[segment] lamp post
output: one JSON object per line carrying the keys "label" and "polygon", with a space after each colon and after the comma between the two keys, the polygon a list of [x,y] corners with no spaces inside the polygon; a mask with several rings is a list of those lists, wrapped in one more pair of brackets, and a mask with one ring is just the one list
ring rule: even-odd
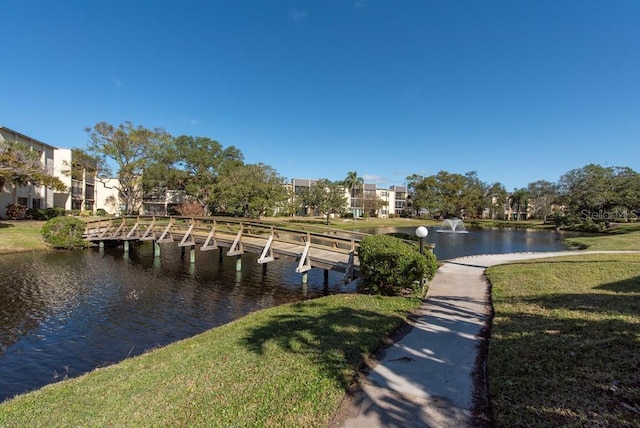
{"label": "lamp post", "polygon": [[428,230],[427,228],[423,226],[419,226],[415,231],[416,236],[420,238],[420,254],[424,254],[423,238],[425,238],[428,234]]}

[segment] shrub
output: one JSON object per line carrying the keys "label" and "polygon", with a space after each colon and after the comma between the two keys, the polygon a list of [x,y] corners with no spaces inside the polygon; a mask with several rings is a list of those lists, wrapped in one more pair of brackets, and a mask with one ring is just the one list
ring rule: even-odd
{"label": "shrub", "polygon": [[8,204],[7,207],[6,214],[9,219],[15,220],[24,219],[27,209],[27,207],[23,205],[19,204]]}
{"label": "shrub", "polygon": [[100,208],[96,210],[96,215],[99,216],[104,217],[102,216],[107,216],[107,213],[105,209],[101,208]]}
{"label": "shrub", "polygon": [[358,254],[360,262],[360,269],[363,276],[363,287],[370,289],[373,293],[387,295],[396,295],[401,294],[407,289],[415,290],[420,287],[424,278],[431,280],[436,273],[437,267],[436,256],[430,252],[423,254],[414,246],[394,237],[386,235],[372,235],[364,238],[361,242]]}
{"label": "shrub", "polygon": [[46,243],[55,248],[71,249],[84,248],[88,247],[89,243],[82,238],[85,228],[85,222],[75,217],[55,217],[45,223],[42,229],[42,235]]}
{"label": "shrub", "polygon": [[185,216],[205,216],[205,211],[204,207],[200,204],[196,202],[191,201],[187,202],[178,205],[175,209],[180,215]]}
{"label": "shrub", "polygon": [[43,209],[27,209],[26,213],[26,217],[34,220],[38,220],[45,221],[56,217],[63,216],[67,213],[64,208],[45,208]]}

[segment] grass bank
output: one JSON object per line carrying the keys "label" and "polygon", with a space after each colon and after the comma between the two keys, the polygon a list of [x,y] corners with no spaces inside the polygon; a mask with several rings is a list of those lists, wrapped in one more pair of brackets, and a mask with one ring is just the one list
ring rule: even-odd
{"label": "grass bank", "polygon": [[[636,426],[640,416],[640,375],[638,356],[640,352],[640,254],[599,254],[558,258],[491,267],[486,272],[491,282],[495,316],[492,324],[487,374],[493,415],[497,426]],[[594,242],[594,247],[610,244]]]}
{"label": "grass bank", "polygon": [[567,238],[566,242],[569,246],[580,249],[597,250],[602,250],[606,251],[615,250],[640,250],[640,223],[627,223],[615,225],[608,230],[598,234],[594,234],[590,236],[586,236]]}
{"label": "grass bank", "polygon": [[416,299],[379,297],[359,295],[338,295],[274,308],[254,313],[231,323],[109,367],[98,369],[81,377],[51,385],[0,404],[0,426],[16,427],[31,426],[53,427],[80,426],[258,426],[307,427],[328,426],[355,374],[372,352],[406,320],[406,314],[420,304]]}
{"label": "grass bank", "polygon": [[42,240],[41,229],[45,222],[41,221],[8,221],[4,220],[0,222],[0,254],[5,254],[19,252],[43,250],[48,248],[43,239]]}

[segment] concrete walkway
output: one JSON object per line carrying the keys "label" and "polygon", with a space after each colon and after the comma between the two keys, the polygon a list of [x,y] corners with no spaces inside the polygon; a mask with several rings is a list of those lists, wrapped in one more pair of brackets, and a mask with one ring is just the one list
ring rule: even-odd
{"label": "concrete walkway", "polygon": [[412,330],[386,350],[375,367],[367,374],[353,400],[339,418],[334,421],[333,427],[353,428],[360,427],[468,427],[473,425],[474,395],[483,396],[483,391],[478,395],[475,390],[476,369],[483,370],[483,361],[478,361],[483,340],[482,334],[489,320],[491,309],[490,305],[489,284],[485,276],[486,267],[525,259],[580,254],[587,252],[566,251],[562,252],[485,255],[465,257],[448,260],[438,270],[430,285],[425,301],[418,311]]}

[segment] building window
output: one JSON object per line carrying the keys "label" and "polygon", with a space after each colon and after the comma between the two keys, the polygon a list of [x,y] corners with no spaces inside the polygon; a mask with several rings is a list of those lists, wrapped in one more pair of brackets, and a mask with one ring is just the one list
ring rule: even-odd
{"label": "building window", "polygon": [[41,209],[42,207],[41,202],[42,200],[38,198],[34,198],[33,200],[32,198],[32,208],[35,209]]}
{"label": "building window", "polygon": [[23,206],[27,206],[28,200],[27,198],[23,197],[18,197],[17,202],[18,204]]}

